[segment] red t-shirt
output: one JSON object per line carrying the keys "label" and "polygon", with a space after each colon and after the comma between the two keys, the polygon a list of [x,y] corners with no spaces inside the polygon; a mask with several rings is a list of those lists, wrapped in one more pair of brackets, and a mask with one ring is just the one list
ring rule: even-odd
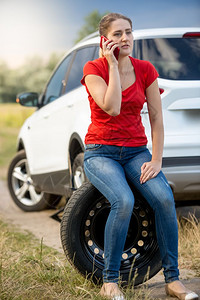
{"label": "red t-shirt", "polygon": [[122,146],[126,146],[133,147],[142,146],[147,144],[147,139],[141,119],[140,112],[146,99],[145,96],[145,91],[155,80],[159,76],[154,66],[149,61],[144,61],[129,57],[135,70],[136,80],[132,85],[122,92],[122,101],[120,114],[116,116],[111,116],[102,110],[96,103],[92,97],[85,83],[85,76],[92,74],[102,77],[108,85],[109,79],[108,63],[105,57],[103,57],[86,63],[83,70],[83,76],[81,83],[85,86],[88,93],[88,98],[90,103],[91,115],[91,123],[89,126],[85,139],[85,144],[98,144]]}

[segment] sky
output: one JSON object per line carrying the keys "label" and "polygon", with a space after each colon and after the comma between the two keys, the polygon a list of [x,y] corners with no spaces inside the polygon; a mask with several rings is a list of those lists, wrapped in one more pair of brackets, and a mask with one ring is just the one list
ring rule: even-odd
{"label": "sky", "polygon": [[47,60],[49,56],[52,52],[63,53],[72,47],[80,29],[85,23],[84,18],[93,11],[97,10],[102,14],[108,11],[121,13],[131,18],[133,22],[134,29],[156,28],[167,27],[200,27],[200,0],[126,0],[83,0],[85,1],[77,0],[0,0],[0,61],[4,61],[12,68],[16,68],[22,65],[27,58],[37,55]]}

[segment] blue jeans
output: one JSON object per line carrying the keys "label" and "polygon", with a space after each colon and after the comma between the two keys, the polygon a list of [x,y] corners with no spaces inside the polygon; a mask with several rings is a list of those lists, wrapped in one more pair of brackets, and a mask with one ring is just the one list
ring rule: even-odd
{"label": "blue jeans", "polygon": [[156,231],[165,279],[165,282],[168,283],[178,279],[179,274],[178,265],[178,231],[176,213],[173,194],[169,185],[162,171],[155,177],[142,184],[140,182],[141,167],[143,163],[151,160],[151,155],[146,146],[136,147],[125,147],[94,144],[86,145],[84,159],[84,167],[86,175],[91,183],[107,198],[111,205],[111,209],[106,223],[104,241],[104,263],[103,278],[104,282],[118,282],[121,259],[124,247],[130,221],[134,205],[134,196],[128,184],[127,180],[131,182],[140,192],[148,202],[155,214]]}

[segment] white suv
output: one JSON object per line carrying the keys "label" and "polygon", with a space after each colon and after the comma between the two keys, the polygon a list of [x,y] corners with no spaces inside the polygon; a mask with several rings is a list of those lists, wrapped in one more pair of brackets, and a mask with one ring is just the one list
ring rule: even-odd
{"label": "white suv", "polygon": [[[84,139],[90,120],[90,113],[86,90],[80,83],[83,67],[85,63],[98,57],[100,36],[96,33],[86,38],[71,49],[57,67],[41,95],[34,93],[24,93],[17,96],[21,105],[38,107],[32,116],[27,119],[22,127],[18,138],[17,153],[10,165],[8,175],[8,186],[13,199],[19,207],[26,211],[40,210],[60,200],[60,196],[70,197],[74,188],[79,187],[86,180],[83,170]],[[161,90],[165,132],[165,139],[163,161],[163,170],[170,184],[177,202],[181,200],[200,200],[200,194],[200,65],[200,28],[165,28],[158,29],[137,30],[133,31],[134,41],[133,57],[140,59],[151,61],[159,73],[159,86]],[[143,122],[149,142],[149,148],[151,149],[150,129],[147,108],[145,104],[141,113]]]}

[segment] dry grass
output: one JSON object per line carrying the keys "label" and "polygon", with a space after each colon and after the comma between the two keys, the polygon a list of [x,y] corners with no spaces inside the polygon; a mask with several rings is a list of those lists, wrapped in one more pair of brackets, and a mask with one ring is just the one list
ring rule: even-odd
{"label": "dry grass", "polygon": [[[66,299],[75,300],[90,299],[99,300],[104,298],[99,296],[99,286],[94,285],[93,283],[80,275],[66,262],[65,256],[48,247],[45,246],[29,233],[21,233],[17,231],[12,227],[0,221],[0,299],[4,300],[15,299],[44,299],[49,300],[57,299],[62,300]],[[180,266],[194,270],[197,276],[200,276],[200,257],[199,253],[200,239],[200,226],[193,220],[184,224],[179,223],[179,229],[180,233],[179,237],[180,249]],[[142,287],[135,289],[131,286],[124,290],[127,300],[151,300],[151,289],[150,291],[145,283]]]}
{"label": "dry grass", "polygon": [[191,216],[189,220],[182,220],[179,224],[179,264],[181,268],[183,268],[195,271],[197,277],[200,277],[200,222],[197,221],[194,216]]}
{"label": "dry grass", "polygon": [[[41,299],[50,300],[57,299],[62,300],[66,299],[73,300],[91,299],[98,300],[103,299],[99,294],[100,287],[93,284],[93,283],[80,275],[66,262],[65,256],[48,247],[45,246],[34,238],[30,233],[20,233],[13,228],[0,221],[0,300],[23,299]],[[139,289],[135,290],[130,286],[125,292],[128,300],[151,300],[150,293],[145,284]]]}

